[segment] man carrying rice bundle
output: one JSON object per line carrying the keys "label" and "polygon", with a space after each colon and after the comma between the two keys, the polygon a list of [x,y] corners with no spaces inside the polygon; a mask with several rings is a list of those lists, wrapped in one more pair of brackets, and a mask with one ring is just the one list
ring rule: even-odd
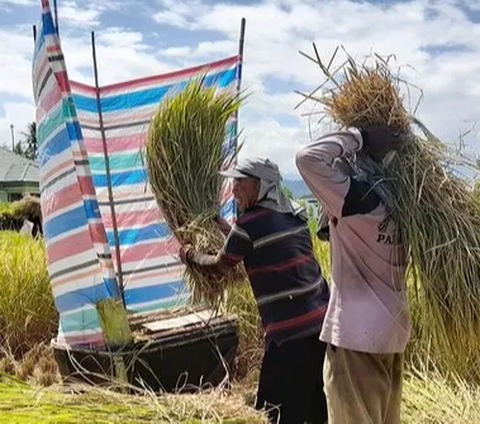
{"label": "man carrying rice bundle", "polygon": [[303,209],[296,207],[285,197],[280,188],[281,178],[277,165],[268,160],[246,160],[221,175],[234,179],[233,191],[242,214],[231,228],[224,246],[217,255],[209,255],[198,252],[187,246],[181,249],[180,256],[185,263],[200,265],[213,274],[224,273],[239,263],[243,261],[256,298],[265,332],[265,352],[262,365],[256,404],[257,409],[267,408],[272,423],[297,424],[309,423],[324,424],[327,418],[322,373],[326,345],[318,339],[329,299],[329,291],[313,252],[312,242]]}
{"label": "man carrying rice bundle", "polygon": [[399,143],[399,138],[388,127],[375,127],[362,131],[351,128],[325,135],[298,153],[296,158],[297,166],[305,181],[322,205],[329,218],[332,270],[331,297],[320,339],[328,344],[325,363],[324,378],[330,424],[400,424],[400,412],[403,365],[403,355],[410,333],[410,322],[405,281],[406,253],[403,245],[398,242],[396,227],[381,196],[375,186],[348,171],[352,169],[343,158],[357,154],[367,154],[371,157],[380,158]]}

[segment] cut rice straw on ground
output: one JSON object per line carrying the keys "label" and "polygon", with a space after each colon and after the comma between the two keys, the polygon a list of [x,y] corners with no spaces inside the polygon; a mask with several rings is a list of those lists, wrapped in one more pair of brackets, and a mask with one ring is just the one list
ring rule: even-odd
{"label": "cut rice straw on ground", "polygon": [[[150,182],[158,204],[169,226],[182,244],[190,244],[196,249],[205,253],[215,254],[223,245],[225,237],[214,218],[220,212],[223,179],[218,173],[232,158],[225,146],[225,141],[236,137],[228,129],[241,103],[238,94],[225,91],[217,94],[215,87],[205,87],[203,78],[191,81],[182,92],[172,94],[161,104],[150,125],[146,149],[146,155]],[[218,305],[228,284],[244,278],[245,274],[239,266],[225,277],[206,275],[201,269],[190,265],[187,271],[190,287],[196,300],[206,300],[213,306]]]}
{"label": "cut rice straw on ground", "polygon": [[[321,60],[315,47],[315,57],[304,55],[318,64],[324,77],[333,88],[321,96],[309,94],[303,96],[321,103],[326,116],[341,126],[363,128],[375,125],[388,125],[403,133],[404,145],[390,157],[390,161],[377,164],[381,174],[393,183],[396,202],[394,213],[402,239],[408,242],[418,314],[416,336],[424,345],[431,361],[447,373],[454,373],[480,381],[480,351],[477,344],[480,339],[480,209],[468,182],[456,176],[450,164],[455,154],[437,139],[417,120],[408,114],[402,102],[400,87],[402,83],[390,70],[388,62],[377,56],[360,66],[349,56],[342,70],[342,78],[337,78]],[[456,156],[456,164],[462,164],[463,158]]]}

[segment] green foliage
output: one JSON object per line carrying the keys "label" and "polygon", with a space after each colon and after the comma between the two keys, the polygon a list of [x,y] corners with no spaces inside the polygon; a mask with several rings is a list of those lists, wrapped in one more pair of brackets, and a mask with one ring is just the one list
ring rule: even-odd
{"label": "green foliage", "polygon": [[0,345],[9,346],[12,351],[20,354],[28,350],[40,342],[49,341],[56,331],[58,318],[54,305],[46,263],[46,258],[43,240],[21,235],[15,232],[3,231],[0,235]]}
{"label": "green foliage", "polygon": [[36,122],[31,122],[28,126],[27,132],[22,132],[23,138],[23,143],[25,147],[24,150],[23,155],[27,158],[31,160],[36,160],[38,152],[38,147],[36,129]]}

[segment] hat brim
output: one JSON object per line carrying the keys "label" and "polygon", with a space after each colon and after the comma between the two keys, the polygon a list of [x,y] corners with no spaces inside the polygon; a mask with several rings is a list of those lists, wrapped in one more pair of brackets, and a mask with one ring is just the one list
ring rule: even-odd
{"label": "hat brim", "polygon": [[239,171],[239,170],[232,168],[224,171],[220,171],[220,175],[227,178],[249,178],[250,176]]}

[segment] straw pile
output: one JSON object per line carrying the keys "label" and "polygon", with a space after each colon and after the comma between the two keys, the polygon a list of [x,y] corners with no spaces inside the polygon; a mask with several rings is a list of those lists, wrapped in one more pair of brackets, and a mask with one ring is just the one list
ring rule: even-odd
{"label": "straw pile", "polygon": [[[351,57],[336,71],[342,71],[342,78],[337,78],[321,60],[315,47],[315,57],[307,57],[318,64],[332,89],[319,96],[314,93],[304,96],[322,103],[325,115],[341,126],[363,128],[373,125],[388,125],[404,133],[403,146],[386,160],[377,164],[384,176],[393,182],[393,190],[396,200],[394,214],[402,239],[408,242],[410,255],[415,305],[420,312],[415,315],[415,337],[422,341],[430,360],[447,372],[451,371],[469,378],[480,379],[478,342],[480,338],[480,208],[467,181],[456,176],[451,166],[454,153],[438,140],[417,120],[408,114],[402,103],[399,79],[392,74],[386,61],[378,57],[373,58],[373,64],[358,65]],[[462,157],[455,156],[456,164],[462,163]]]}
{"label": "straw pile", "polygon": [[15,216],[20,219],[26,219],[32,222],[38,222],[40,225],[42,221],[42,216],[40,200],[39,198],[31,195],[27,195],[20,201],[15,203]]}
{"label": "straw pile", "polygon": [[[179,241],[184,245],[190,244],[198,251],[215,255],[223,245],[225,237],[220,227],[214,220],[220,210],[223,179],[218,173],[227,163],[228,153],[224,147],[224,143],[227,137],[227,125],[238,109],[241,101],[237,94],[229,92],[217,93],[214,87],[206,88],[201,78],[189,83],[183,91],[171,96],[162,103],[150,124],[146,148],[146,156],[150,183],[159,206],[167,223]],[[214,306],[220,302],[226,287],[239,279],[244,280],[244,271],[239,267],[226,276],[208,275],[198,267],[191,266],[187,268],[187,278],[195,301],[205,300]]]}

